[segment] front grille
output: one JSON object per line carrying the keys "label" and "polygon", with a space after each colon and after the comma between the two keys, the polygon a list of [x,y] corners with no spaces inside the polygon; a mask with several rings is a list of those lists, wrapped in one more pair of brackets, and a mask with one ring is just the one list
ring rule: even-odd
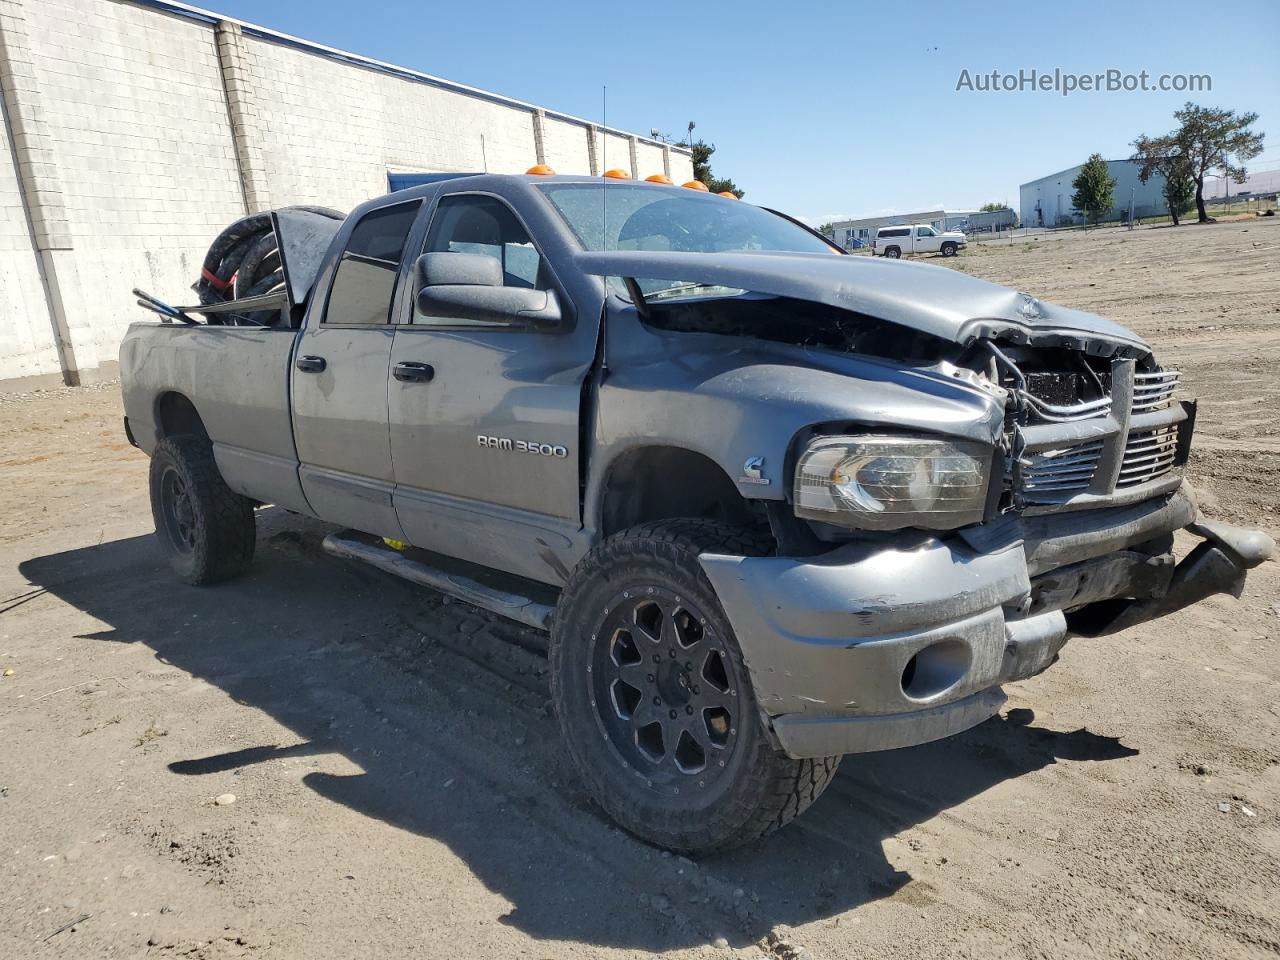
{"label": "front grille", "polygon": [[1132,411],[1136,413],[1167,408],[1178,383],[1181,372],[1174,370],[1151,373],[1135,373],[1134,378]]}
{"label": "front grille", "polygon": [[1024,456],[1022,475],[1024,496],[1037,502],[1056,502],[1074,493],[1087,490],[1092,483],[1103,448],[1101,440],[1089,443],[1034,453]]}
{"label": "front grille", "polygon": [[1164,475],[1174,464],[1178,449],[1178,430],[1176,424],[1170,424],[1156,429],[1129,434],[1116,484],[1118,488],[1135,486]]}
{"label": "front grille", "polygon": [[1109,372],[1092,381],[1106,390],[1101,397],[1097,389],[1086,392],[1080,377],[1027,377],[1018,391],[1023,413],[1015,429],[1016,467],[1012,483],[1016,502],[1051,510],[1066,504],[1104,502],[1119,492],[1163,479],[1181,462],[1187,447],[1180,434],[1190,430],[1193,404],[1175,404],[1172,399],[1180,378],[1177,371],[1136,373],[1133,360],[1115,359]]}

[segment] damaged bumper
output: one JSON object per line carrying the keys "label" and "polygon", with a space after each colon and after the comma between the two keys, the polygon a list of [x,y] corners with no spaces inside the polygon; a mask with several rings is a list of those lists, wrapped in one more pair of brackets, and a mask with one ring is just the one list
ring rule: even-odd
{"label": "damaged bumper", "polygon": [[[1105,634],[1167,614],[1219,592],[1240,595],[1246,570],[1268,559],[1274,546],[1266,534],[1199,520],[1193,500],[1185,488],[1168,497],[1122,509],[1042,518],[998,532],[991,539],[926,537],[895,545],[852,543],[813,559],[703,555],[700,560],[735,630],[753,680],[756,696],[785,752],[796,758],[896,748],[932,741],[967,729],[996,713],[1004,699],[1000,684],[1033,676],[1050,665],[1071,634]],[[1203,539],[1179,564],[1169,550],[1172,531],[1184,528]]]}

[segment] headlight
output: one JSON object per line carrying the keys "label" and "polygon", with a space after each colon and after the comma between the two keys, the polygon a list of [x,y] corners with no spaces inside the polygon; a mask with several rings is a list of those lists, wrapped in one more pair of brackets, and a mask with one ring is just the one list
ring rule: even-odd
{"label": "headlight", "polygon": [[864,529],[887,530],[911,527],[954,529],[983,519],[992,449],[984,445],[965,441],[886,436],[840,436],[815,439],[804,451],[797,464],[794,491],[796,516]]}

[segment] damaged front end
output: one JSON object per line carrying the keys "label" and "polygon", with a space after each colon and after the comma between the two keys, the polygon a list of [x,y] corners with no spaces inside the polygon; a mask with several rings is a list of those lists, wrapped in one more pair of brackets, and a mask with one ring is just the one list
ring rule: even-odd
{"label": "damaged front end", "polygon": [[[1106,341],[1071,346],[1003,345],[987,339],[980,344],[991,356],[987,375],[1007,390],[1005,490],[999,519],[957,532],[972,546],[987,550],[1017,538],[1024,543],[1032,584],[1022,612],[1033,617],[1051,609],[1063,611],[1069,633],[1094,636],[1114,632],[1175,611],[1219,592],[1240,596],[1246,571],[1267,559],[1273,546],[1265,534],[1201,520],[1180,469],[1188,460],[1196,410],[1195,401],[1175,397],[1180,373],[1159,367],[1149,352],[1134,353]],[[1173,554],[1173,531],[1184,528],[1204,541],[1178,564]]]}
{"label": "damaged front end", "polygon": [[[823,446],[875,448],[869,457],[895,464],[893,415],[805,430],[788,499],[790,522],[812,533],[807,550],[779,538],[781,557],[702,556],[702,566],[720,598],[748,662],[757,697],[782,748],[796,758],[885,749],[926,742],[961,731],[995,713],[1003,699],[1000,684],[1033,676],[1050,665],[1070,636],[1110,634],[1223,592],[1239,596],[1247,570],[1269,558],[1274,546],[1266,534],[1203,520],[1180,470],[1188,460],[1196,403],[1177,397],[1179,373],[1159,366],[1144,341],[1113,323],[948,271],[847,258],[736,254],[693,262],[683,255],[592,254],[592,271],[627,277],[681,277],[690,289],[663,303],[631,280],[628,289],[643,320],[664,331],[720,334],[884,361],[927,374],[924,391],[940,380],[980,390],[1005,409],[984,504],[965,502],[978,516],[955,510],[956,523],[917,514],[899,522],[881,486],[855,493],[882,513],[855,518],[853,510],[824,524],[800,487],[859,460],[834,456],[806,475],[809,453]],[[934,457],[951,478],[941,486],[952,498],[973,487],[974,446],[952,443]],[[1201,539],[1180,561],[1174,556],[1174,534],[1181,530]]]}

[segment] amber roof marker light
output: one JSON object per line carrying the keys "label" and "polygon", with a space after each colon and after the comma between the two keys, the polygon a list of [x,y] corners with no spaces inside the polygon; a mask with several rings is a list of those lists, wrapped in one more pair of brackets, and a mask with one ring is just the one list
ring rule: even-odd
{"label": "amber roof marker light", "polygon": [[667,176],[663,174],[654,174],[645,178],[645,182],[666,185],[674,185],[672,180]]}
{"label": "amber roof marker light", "polygon": [[719,196],[736,200],[740,198],[734,193],[730,191],[723,191],[716,194]]}
{"label": "amber roof marker light", "polygon": [[698,180],[689,180],[681,185],[686,188],[704,192],[709,192],[709,188],[702,182]]}
{"label": "amber roof marker light", "polygon": [[555,170],[546,164],[537,164],[526,170],[526,175],[550,176],[555,175]]}
{"label": "amber roof marker light", "polygon": [[625,170],[615,168],[605,171],[603,177],[607,179],[626,180],[631,179],[631,175]]}

